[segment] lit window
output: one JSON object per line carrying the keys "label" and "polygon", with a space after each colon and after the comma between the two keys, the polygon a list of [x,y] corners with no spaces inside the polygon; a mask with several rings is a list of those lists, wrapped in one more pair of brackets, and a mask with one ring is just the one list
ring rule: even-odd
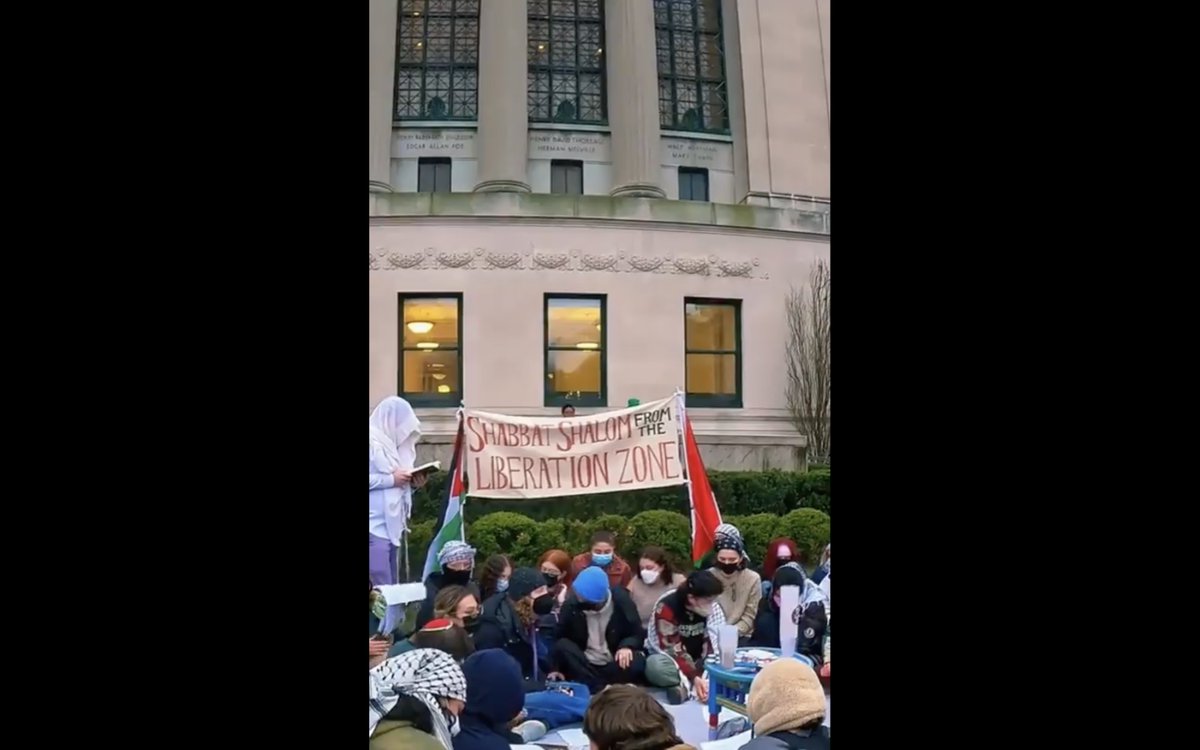
{"label": "lit window", "polygon": [[460,346],[462,296],[457,294],[403,294],[399,296],[400,322],[400,395],[416,406],[458,406],[462,399],[462,364]]}
{"label": "lit window", "polygon": [[545,300],[545,406],[560,406],[567,402],[580,406],[606,406],[605,296],[592,295],[548,295]]}
{"label": "lit window", "polygon": [[741,386],[740,301],[685,299],[685,329],[686,395],[688,406],[742,407]]}

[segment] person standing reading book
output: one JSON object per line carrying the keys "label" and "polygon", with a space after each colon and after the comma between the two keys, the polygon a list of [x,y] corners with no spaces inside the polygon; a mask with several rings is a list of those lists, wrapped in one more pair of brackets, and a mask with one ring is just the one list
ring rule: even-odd
{"label": "person standing reading book", "polygon": [[369,547],[370,579],[375,586],[398,584],[398,564],[397,553],[411,513],[413,489],[425,485],[425,474],[412,474],[416,456],[416,446],[421,434],[421,426],[410,404],[402,398],[390,395],[378,404],[370,416]]}

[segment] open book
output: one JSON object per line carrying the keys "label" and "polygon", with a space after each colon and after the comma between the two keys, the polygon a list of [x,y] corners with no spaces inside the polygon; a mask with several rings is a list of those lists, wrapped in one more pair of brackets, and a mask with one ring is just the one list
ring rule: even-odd
{"label": "open book", "polygon": [[433,461],[415,467],[410,471],[413,476],[424,473],[429,473],[440,470],[440,461]]}

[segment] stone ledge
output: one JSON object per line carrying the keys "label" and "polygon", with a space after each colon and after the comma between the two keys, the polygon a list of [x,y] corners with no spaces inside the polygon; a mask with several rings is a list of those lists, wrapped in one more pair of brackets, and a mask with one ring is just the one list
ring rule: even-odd
{"label": "stone ledge", "polygon": [[497,192],[476,193],[372,193],[370,218],[489,217],[513,217],[629,221],[778,231],[829,236],[829,206],[813,204],[809,210],[648,198],[630,198],[589,195],[562,195]]}

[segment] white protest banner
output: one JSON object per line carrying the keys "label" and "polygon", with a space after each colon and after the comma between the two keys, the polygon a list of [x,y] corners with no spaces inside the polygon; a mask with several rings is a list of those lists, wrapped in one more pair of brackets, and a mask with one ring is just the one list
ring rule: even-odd
{"label": "white protest banner", "polygon": [[676,398],[671,397],[631,408],[569,418],[536,418],[508,416],[467,409],[465,420],[467,451],[468,496],[507,499],[545,498],[680,485],[685,483],[679,454]]}

